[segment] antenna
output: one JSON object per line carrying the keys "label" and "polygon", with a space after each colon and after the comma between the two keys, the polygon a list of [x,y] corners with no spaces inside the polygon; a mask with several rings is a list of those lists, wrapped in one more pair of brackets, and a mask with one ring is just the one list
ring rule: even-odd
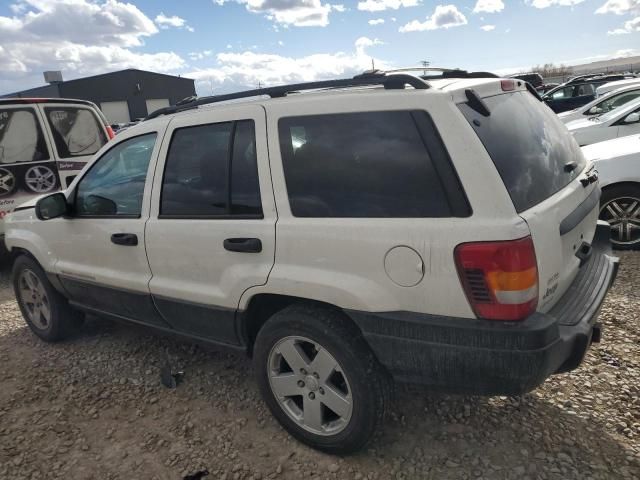
{"label": "antenna", "polygon": [[375,71],[375,62],[374,58],[371,58],[372,70],[373,71]]}

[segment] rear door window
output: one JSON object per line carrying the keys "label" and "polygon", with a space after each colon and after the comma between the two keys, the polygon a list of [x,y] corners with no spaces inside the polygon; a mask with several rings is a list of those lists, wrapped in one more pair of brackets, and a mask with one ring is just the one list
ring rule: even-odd
{"label": "rear door window", "polygon": [[45,107],[45,112],[54,140],[59,158],[68,158],[91,155],[95,153],[107,142],[107,138],[101,125],[94,112],[87,108],[69,107]]}
{"label": "rear door window", "polygon": [[[494,163],[509,193],[518,213],[525,211],[556,193],[577,177],[584,168],[585,161],[579,147],[571,135],[553,112],[527,92],[518,92],[510,94],[503,94],[483,99],[492,114],[486,118],[465,104],[458,104],[459,108],[479,137]],[[575,164],[573,169],[569,170],[570,164]]]}
{"label": "rear door window", "polygon": [[45,139],[41,128],[34,110],[31,108],[20,108],[16,109],[0,109],[0,164],[10,164],[48,160],[50,158]]}
{"label": "rear door window", "polygon": [[200,125],[176,129],[173,135],[167,156],[163,181],[160,209],[160,218],[226,218],[230,216],[241,218],[262,218],[262,211],[257,166],[255,130],[253,120],[239,121]]}
{"label": "rear door window", "polygon": [[[279,134],[286,185],[292,214],[299,217],[452,217],[452,208],[431,154],[435,149],[439,158],[446,154],[443,144],[431,145],[432,152],[428,148],[418,124],[425,125],[431,136],[438,136],[426,112],[416,111],[379,111],[293,117],[282,118],[279,122]],[[456,182],[449,186],[461,193],[461,186]]]}

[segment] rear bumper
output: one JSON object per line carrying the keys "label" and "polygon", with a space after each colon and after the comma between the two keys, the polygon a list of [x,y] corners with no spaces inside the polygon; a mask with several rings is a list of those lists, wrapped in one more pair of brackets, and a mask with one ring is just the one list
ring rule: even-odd
{"label": "rear bumper", "polygon": [[446,392],[493,395],[518,395],[534,389],[552,374],[572,370],[581,363],[593,338],[598,339],[600,331],[596,321],[601,306],[618,270],[618,259],[611,255],[609,224],[599,222],[592,246],[592,256],[581,268],[572,285],[552,310],[545,314],[536,313],[523,321],[507,323],[474,319],[464,319],[403,312],[370,313],[366,312],[349,312],[358,325],[379,360],[397,380],[428,385]]}

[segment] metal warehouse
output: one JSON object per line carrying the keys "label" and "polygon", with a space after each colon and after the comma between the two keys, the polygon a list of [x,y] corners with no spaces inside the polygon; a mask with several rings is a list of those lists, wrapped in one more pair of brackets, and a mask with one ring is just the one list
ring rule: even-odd
{"label": "metal warehouse", "polygon": [[70,98],[88,100],[93,102],[99,106],[111,124],[128,122],[145,117],[150,113],[160,108],[174,104],[183,99],[195,95],[195,87],[194,80],[175,76],[134,69],[128,69],[114,72],[66,81],[62,81],[62,76],[60,72],[45,72],[45,79],[50,85],[30,89],[6,95],[4,97],[31,97]]}

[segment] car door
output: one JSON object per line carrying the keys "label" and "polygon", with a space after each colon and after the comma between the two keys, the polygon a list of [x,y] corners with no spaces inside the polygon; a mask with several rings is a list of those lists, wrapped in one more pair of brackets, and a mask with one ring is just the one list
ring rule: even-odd
{"label": "car door", "polygon": [[51,220],[49,244],[57,259],[54,268],[71,301],[98,312],[107,313],[128,319],[160,326],[166,326],[153,307],[148,287],[151,274],[144,248],[145,223],[149,214],[150,180],[162,133],[155,130],[128,136],[115,143],[97,159],[72,187],[67,199],[74,205],[72,217]]}
{"label": "car door", "polygon": [[[57,171],[62,189],[68,187],[80,171],[93,156],[107,142],[109,138],[102,122],[98,117],[94,109],[87,105],[71,103],[60,103],[49,102],[37,104],[44,119],[44,126],[53,148]],[[30,176],[25,176],[25,181],[28,188],[37,193],[45,193],[54,189],[49,183],[37,182],[48,171],[41,169],[37,171],[32,171]]]}
{"label": "car door", "polygon": [[41,192],[36,191],[30,188],[25,181],[25,177],[29,177],[33,171],[42,169],[51,172],[45,179],[51,191],[59,185],[55,167],[55,162],[45,136],[40,113],[34,104],[26,103],[0,105],[0,220],[17,206]]}
{"label": "car door", "polygon": [[151,215],[147,224],[145,242],[152,273],[150,288],[155,304],[165,320],[180,332],[231,345],[240,344],[235,322],[235,316],[242,293],[250,287],[265,284],[274,262],[276,213],[269,171],[264,110],[261,106],[245,105],[215,109],[208,109],[174,118],[167,129],[154,182]]}

